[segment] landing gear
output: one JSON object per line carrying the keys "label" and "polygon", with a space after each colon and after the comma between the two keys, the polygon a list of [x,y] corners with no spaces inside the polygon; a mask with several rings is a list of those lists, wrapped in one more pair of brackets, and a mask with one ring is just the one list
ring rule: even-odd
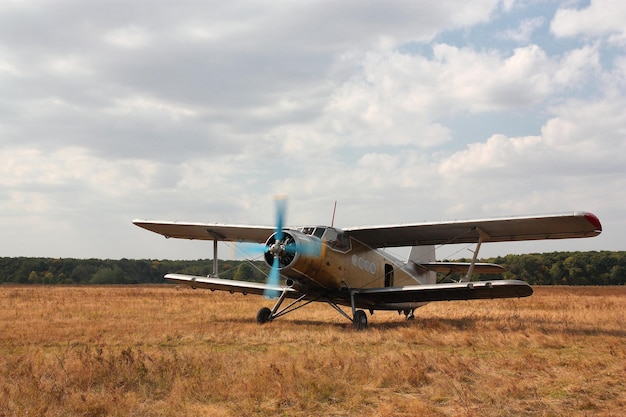
{"label": "landing gear", "polygon": [[362,310],[357,310],[354,314],[353,323],[353,327],[357,330],[363,330],[367,328],[367,318],[366,313]]}
{"label": "landing gear", "polygon": [[256,318],[258,324],[263,324],[303,307],[315,301],[318,301],[318,298],[313,298],[309,300],[304,300],[307,296],[305,293],[287,306],[281,309],[281,306],[286,298],[287,294],[291,289],[288,288],[283,291],[272,309],[265,307],[261,308],[258,312]]}
{"label": "landing gear", "polygon": [[263,324],[271,320],[272,312],[273,311],[266,307],[262,307],[258,312],[256,318],[258,324]]}
{"label": "landing gear", "polygon": [[[345,312],[331,299],[327,299],[320,296],[313,298],[306,294],[301,295],[287,306],[281,307],[289,292],[294,291],[287,287],[281,294],[273,308],[263,307],[257,312],[256,320],[258,324],[263,324],[294,311],[316,301],[323,301],[328,304],[340,314],[347,319],[352,322],[354,329],[359,330],[363,330],[367,328],[368,324],[368,320],[365,311],[361,310],[356,310],[356,306],[354,298],[354,293],[351,293],[352,318]],[[372,308],[369,313],[373,313]]]}
{"label": "landing gear", "polygon": [[404,310],[404,313],[407,321],[411,321],[414,320],[415,316],[414,313],[414,309],[406,309],[408,310]]}

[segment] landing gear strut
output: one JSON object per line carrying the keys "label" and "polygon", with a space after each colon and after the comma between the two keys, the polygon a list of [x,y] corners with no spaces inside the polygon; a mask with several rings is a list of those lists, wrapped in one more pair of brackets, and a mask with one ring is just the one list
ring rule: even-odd
{"label": "landing gear strut", "polygon": [[285,289],[280,296],[272,309],[265,307],[261,308],[257,313],[256,320],[258,324],[264,324],[316,301],[324,301],[344,317],[351,321],[355,330],[363,330],[367,328],[368,320],[365,311],[361,310],[357,310],[354,301],[354,294],[351,294],[351,301],[353,313],[351,317],[345,312],[332,300],[319,297],[307,299],[309,296],[305,293],[285,307],[281,307],[288,293],[289,289]]}
{"label": "landing gear strut", "polygon": [[307,296],[306,293],[298,298],[285,307],[281,308],[283,302],[286,298],[289,289],[285,289],[281,294],[272,309],[265,307],[261,308],[258,312],[256,318],[258,324],[263,324],[303,307],[315,301],[320,300],[317,298],[313,298],[309,300],[305,300]]}
{"label": "landing gear strut", "polygon": [[367,318],[366,313],[362,310],[357,310],[355,300],[355,292],[349,288],[350,293],[350,297],[353,319],[352,318],[353,327],[357,330],[363,330],[367,328]]}

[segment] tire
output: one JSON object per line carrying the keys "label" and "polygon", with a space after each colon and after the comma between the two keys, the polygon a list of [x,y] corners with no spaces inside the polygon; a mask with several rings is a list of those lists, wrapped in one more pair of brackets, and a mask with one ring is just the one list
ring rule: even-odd
{"label": "tire", "polygon": [[366,313],[362,310],[357,310],[355,313],[353,320],[353,325],[356,330],[363,330],[367,328],[367,318]]}
{"label": "tire", "polygon": [[256,320],[258,324],[263,324],[271,320],[272,311],[268,308],[266,307],[262,307],[258,312],[256,318]]}

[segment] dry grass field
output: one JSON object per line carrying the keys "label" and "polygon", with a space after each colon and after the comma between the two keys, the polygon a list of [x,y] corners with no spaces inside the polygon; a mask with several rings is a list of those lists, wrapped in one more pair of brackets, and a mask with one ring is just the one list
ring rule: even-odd
{"label": "dry grass field", "polygon": [[370,320],[370,329],[357,333],[348,322],[325,305],[311,306],[261,327],[254,322],[258,307],[272,303],[257,297],[162,286],[146,287],[4,287],[0,287],[0,416],[391,416],[626,416],[626,288],[540,287],[530,299],[434,303],[416,311],[416,321],[406,322],[395,313],[377,312]]}

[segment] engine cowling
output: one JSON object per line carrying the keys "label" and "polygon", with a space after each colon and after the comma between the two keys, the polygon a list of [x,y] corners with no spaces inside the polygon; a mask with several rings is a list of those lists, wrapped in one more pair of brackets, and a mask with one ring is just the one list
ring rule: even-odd
{"label": "engine cowling", "polygon": [[303,259],[314,258],[319,258],[321,251],[321,240],[314,236],[307,235],[298,231],[292,230],[282,232],[282,240],[276,240],[276,232],[266,241],[267,250],[264,255],[265,262],[270,266],[273,265],[275,257],[278,257],[278,264],[281,271],[288,270]]}

